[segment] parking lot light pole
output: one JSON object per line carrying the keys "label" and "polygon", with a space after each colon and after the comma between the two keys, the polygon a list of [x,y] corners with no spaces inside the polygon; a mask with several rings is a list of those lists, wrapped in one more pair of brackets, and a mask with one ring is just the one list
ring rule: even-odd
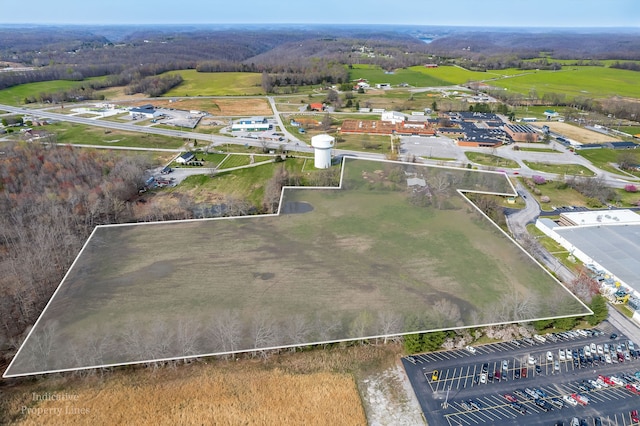
{"label": "parking lot light pole", "polygon": [[449,385],[451,386],[447,390],[445,401],[443,404],[443,409],[447,409],[448,407],[448,398],[450,390],[451,390],[452,384]]}

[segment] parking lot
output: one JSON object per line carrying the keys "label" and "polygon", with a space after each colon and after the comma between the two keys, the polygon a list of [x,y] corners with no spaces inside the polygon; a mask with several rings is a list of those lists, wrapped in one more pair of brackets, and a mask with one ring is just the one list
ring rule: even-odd
{"label": "parking lot", "polygon": [[[568,426],[573,417],[585,420],[587,425],[594,425],[599,417],[603,425],[632,425],[631,410],[640,410],[640,374],[634,375],[640,368],[636,346],[630,346],[627,339],[605,321],[597,331],[551,336],[551,340],[541,341],[530,339],[489,344],[468,349],[421,354],[403,358],[403,363],[429,425],[463,425],[486,424],[517,425],[554,425],[561,421]],[[611,339],[612,332],[618,336]]]}

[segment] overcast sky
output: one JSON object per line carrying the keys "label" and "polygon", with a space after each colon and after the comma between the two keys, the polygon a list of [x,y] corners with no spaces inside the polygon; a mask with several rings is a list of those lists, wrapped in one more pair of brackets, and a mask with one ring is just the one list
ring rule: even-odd
{"label": "overcast sky", "polygon": [[217,0],[155,0],[147,1],[125,0],[30,0],[21,8],[12,8],[12,13],[0,13],[0,23],[75,24],[178,24],[235,23],[329,23],[486,26],[585,27],[640,27],[640,0],[409,0],[399,1],[377,0],[323,0],[319,1],[299,0],[237,0],[233,1]]}

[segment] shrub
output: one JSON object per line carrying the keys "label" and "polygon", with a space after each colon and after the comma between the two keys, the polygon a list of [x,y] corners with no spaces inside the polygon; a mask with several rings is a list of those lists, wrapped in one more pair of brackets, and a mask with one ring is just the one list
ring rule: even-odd
{"label": "shrub", "polygon": [[587,198],[586,201],[587,206],[591,208],[597,208],[602,207],[602,203],[596,198],[590,197],[592,198]]}
{"label": "shrub", "polygon": [[541,185],[546,183],[546,179],[542,176],[538,175],[535,175],[531,177],[533,181],[536,185]]}
{"label": "shrub", "polygon": [[631,184],[629,184],[624,187],[625,192],[634,193],[638,191],[638,189],[635,185]]}
{"label": "shrub", "polygon": [[540,197],[540,202],[545,203],[549,203],[551,201],[549,196],[548,196],[545,195]]}

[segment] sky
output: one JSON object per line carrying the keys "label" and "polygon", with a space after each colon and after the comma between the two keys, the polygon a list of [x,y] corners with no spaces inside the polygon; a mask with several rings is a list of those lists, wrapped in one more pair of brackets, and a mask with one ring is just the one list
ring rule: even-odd
{"label": "sky", "polygon": [[174,24],[240,23],[261,24],[279,23],[356,24],[382,24],[531,27],[640,27],[640,0],[406,0],[398,2],[386,0],[323,0],[319,1],[299,0],[188,0],[184,2],[177,0],[132,1],[128,0],[28,0],[28,6],[17,13],[0,13],[0,23],[73,24]]}

